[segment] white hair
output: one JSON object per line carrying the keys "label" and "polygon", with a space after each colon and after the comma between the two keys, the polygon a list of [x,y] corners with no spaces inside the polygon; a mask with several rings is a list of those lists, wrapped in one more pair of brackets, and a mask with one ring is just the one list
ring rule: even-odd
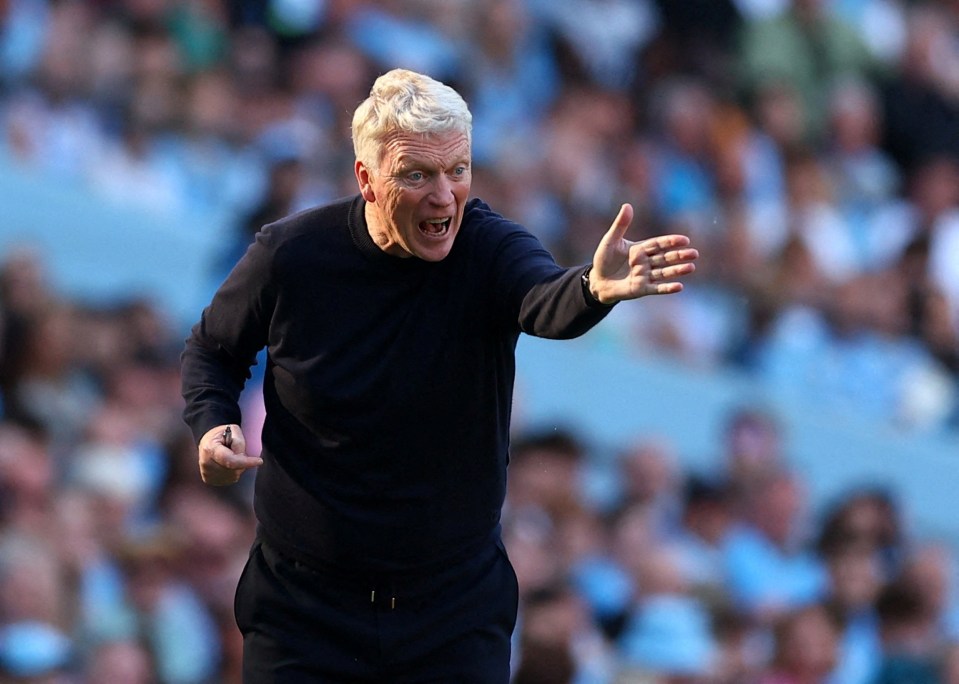
{"label": "white hair", "polygon": [[382,158],[382,144],[387,135],[396,131],[412,133],[444,133],[452,131],[463,132],[471,142],[472,116],[465,101],[453,88],[422,74],[403,69],[394,69],[382,75],[374,82],[369,97],[357,107],[352,120],[352,138],[356,158],[371,169],[377,169]]}

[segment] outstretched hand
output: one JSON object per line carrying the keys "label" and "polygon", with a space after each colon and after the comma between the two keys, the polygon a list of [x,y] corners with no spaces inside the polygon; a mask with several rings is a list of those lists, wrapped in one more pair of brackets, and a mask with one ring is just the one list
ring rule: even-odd
{"label": "outstretched hand", "polygon": [[[198,446],[198,455],[200,475],[204,483],[219,486],[234,484],[247,469],[262,465],[262,459],[257,456],[250,456],[245,453],[245,439],[241,429],[237,424],[221,425],[210,430],[202,437]],[[230,437],[226,437],[226,429],[230,428]]]}
{"label": "outstretched hand", "polygon": [[590,274],[590,290],[596,299],[605,305],[649,295],[670,294],[682,291],[684,285],[678,279],[695,271],[695,262],[699,255],[696,249],[688,247],[690,241],[687,236],[675,234],[659,236],[636,242],[630,241],[624,237],[633,217],[633,207],[624,203],[609,230],[601,240],[593,258],[593,265]]}

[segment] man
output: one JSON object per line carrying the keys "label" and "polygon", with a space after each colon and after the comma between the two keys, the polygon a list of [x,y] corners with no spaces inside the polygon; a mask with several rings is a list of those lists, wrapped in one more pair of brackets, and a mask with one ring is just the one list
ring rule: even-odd
{"label": "man", "polygon": [[[209,484],[226,486],[257,465],[254,505],[259,532],[236,593],[236,618],[244,637],[244,682],[411,682],[506,683],[509,677],[510,636],[516,620],[517,582],[500,540],[499,515],[505,492],[515,346],[520,333],[566,339],[588,331],[620,300],[681,291],[677,278],[693,272],[696,253],[685,236],[667,236],[636,243],[623,239],[633,211],[625,204],[595,254],[591,267],[561,268],[530,233],[470,197],[471,113],[453,89],[412,71],[394,70],[380,77],[352,119],[358,196],[299,213],[265,227],[223,284],[189,337],[183,356],[184,416],[198,441],[200,476]],[[262,432],[262,458],[247,456],[237,400],[258,350],[268,348],[264,389],[266,418]]]}

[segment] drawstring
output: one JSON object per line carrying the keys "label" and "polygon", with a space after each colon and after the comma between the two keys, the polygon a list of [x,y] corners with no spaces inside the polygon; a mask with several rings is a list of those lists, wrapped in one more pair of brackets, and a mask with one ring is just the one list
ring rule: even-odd
{"label": "drawstring", "polygon": [[[390,610],[395,610],[396,604],[395,590],[392,589],[393,585],[392,580],[390,583],[391,590],[390,593],[390,600],[389,602]],[[374,587],[371,591],[371,604],[376,605],[376,590]]]}

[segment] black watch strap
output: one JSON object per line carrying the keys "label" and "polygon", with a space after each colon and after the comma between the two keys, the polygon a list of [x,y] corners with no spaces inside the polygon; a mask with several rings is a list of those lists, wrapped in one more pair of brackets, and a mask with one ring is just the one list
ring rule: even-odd
{"label": "black watch strap", "polygon": [[585,268],[580,278],[583,294],[588,306],[596,308],[608,308],[612,306],[600,302],[592,293],[590,289],[590,275],[592,268],[591,264]]}

